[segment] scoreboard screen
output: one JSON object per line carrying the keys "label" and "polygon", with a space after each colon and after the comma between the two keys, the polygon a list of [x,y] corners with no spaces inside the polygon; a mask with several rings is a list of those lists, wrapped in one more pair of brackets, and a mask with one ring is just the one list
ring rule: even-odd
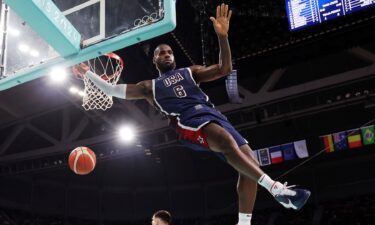
{"label": "scoreboard screen", "polygon": [[375,5],[375,0],[286,0],[286,5],[287,15],[289,22],[289,26],[290,30],[294,30],[299,29],[330,20],[362,9],[366,7],[373,6]]}

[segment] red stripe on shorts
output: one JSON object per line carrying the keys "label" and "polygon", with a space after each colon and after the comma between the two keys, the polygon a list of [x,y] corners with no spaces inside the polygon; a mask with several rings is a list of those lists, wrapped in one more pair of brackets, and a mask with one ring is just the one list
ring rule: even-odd
{"label": "red stripe on shorts", "polygon": [[207,137],[205,133],[204,133],[202,129],[200,129],[196,131],[194,131],[182,128],[177,125],[176,127],[176,131],[179,136],[179,139],[182,140],[186,140],[192,142],[192,143],[200,145],[206,148],[208,148]]}

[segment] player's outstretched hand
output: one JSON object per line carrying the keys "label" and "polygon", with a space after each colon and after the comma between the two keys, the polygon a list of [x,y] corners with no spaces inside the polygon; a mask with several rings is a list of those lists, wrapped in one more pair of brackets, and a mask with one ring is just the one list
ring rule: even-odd
{"label": "player's outstretched hand", "polygon": [[210,17],[210,19],[213,23],[214,28],[217,35],[227,37],[229,29],[229,23],[231,18],[232,12],[232,10],[229,10],[229,6],[228,5],[224,3],[218,6],[217,5],[216,14],[216,18],[212,17]]}
{"label": "player's outstretched hand", "polygon": [[86,72],[90,70],[89,65],[88,67],[85,63],[81,63],[78,65],[76,65],[72,67],[72,71],[75,76],[77,76],[77,77],[82,79]]}

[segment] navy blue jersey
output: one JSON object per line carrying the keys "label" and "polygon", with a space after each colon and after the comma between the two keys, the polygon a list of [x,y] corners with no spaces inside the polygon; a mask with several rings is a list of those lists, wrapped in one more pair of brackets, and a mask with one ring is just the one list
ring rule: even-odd
{"label": "navy blue jersey", "polygon": [[193,78],[190,68],[182,68],[175,70],[169,71],[158,78],[152,80],[153,84],[153,88],[154,100],[157,106],[163,113],[167,115],[178,116],[192,113],[192,110],[199,108],[204,109],[202,108],[213,109],[213,104],[209,100],[208,96],[200,89]]}
{"label": "navy blue jersey", "polygon": [[156,79],[152,80],[153,88],[153,92],[155,104],[164,114],[177,117],[176,121],[173,117],[172,120],[171,125],[175,126],[181,140],[186,140],[190,142],[194,145],[197,144],[201,147],[208,149],[208,144],[205,139],[205,135],[200,129],[210,122],[214,122],[220,125],[232,135],[238,145],[241,146],[248,142],[234,129],[225,116],[215,109],[213,105],[209,100],[208,96],[200,89],[193,78],[190,68],[183,68],[181,69],[173,70],[166,73]]}

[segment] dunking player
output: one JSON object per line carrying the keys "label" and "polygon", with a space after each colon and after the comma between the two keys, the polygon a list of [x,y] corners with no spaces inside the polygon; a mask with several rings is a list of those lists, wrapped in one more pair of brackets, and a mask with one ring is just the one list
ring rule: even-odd
{"label": "dunking player", "polygon": [[175,69],[176,65],[172,49],[166,44],[159,45],[154,52],[153,62],[160,73],[157,79],[143,81],[136,84],[125,84],[111,85],[107,83],[98,76],[90,71],[88,65],[82,64],[73,68],[74,72],[88,77],[106,94],[124,99],[145,99],[151,104],[156,106],[165,115],[176,118],[176,130],[183,142],[195,147],[199,146],[213,151],[222,154],[228,163],[239,172],[237,190],[239,201],[239,225],[251,225],[251,218],[258,184],[267,189],[277,201],[287,208],[298,210],[305,204],[310,195],[308,190],[292,188],[273,180],[260,169],[258,164],[252,156],[251,150],[246,141],[233,127],[221,113],[209,102],[208,98],[199,87],[199,83],[212,81],[228,75],[232,70],[230,46],[228,40],[229,21],[233,12],[228,10],[228,5],[223,4],[216,9],[216,18],[210,17],[219,41],[220,50],[219,63],[206,67],[197,65],[179,69]]}
{"label": "dunking player", "polygon": [[171,215],[168,211],[164,210],[159,210],[153,214],[152,219],[151,225],[170,225],[172,221],[172,219]]}

